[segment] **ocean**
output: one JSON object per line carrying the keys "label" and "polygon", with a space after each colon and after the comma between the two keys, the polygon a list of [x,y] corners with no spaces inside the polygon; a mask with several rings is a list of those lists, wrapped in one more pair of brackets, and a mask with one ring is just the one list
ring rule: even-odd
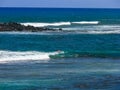
{"label": "ocean", "polygon": [[26,26],[31,25],[37,27],[62,28],[62,31],[53,31],[31,32],[0,32],[0,90],[120,90],[120,9],[88,9],[82,8],[84,9],[76,8],[0,8],[0,23],[7,22],[17,22],[22,24]]}

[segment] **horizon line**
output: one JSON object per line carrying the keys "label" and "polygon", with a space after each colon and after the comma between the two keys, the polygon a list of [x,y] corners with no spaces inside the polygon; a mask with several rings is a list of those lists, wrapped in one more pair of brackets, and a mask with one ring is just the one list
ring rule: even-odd
{"label": "horizon line", "polygon": [[120,8],[106,8],[102,7],[104,8],[98,7],[0,7],[1,8],[48,8],[55,9],[53,8],[58,9],[63,9],[61,8],[66,9],[120,9]]}

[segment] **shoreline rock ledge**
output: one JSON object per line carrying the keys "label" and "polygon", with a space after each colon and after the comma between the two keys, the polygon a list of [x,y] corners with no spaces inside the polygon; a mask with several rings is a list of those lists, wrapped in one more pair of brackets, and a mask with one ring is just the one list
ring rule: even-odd
{"label": "shoreline rock ledge", "polygon": [[26,31],[35,32],[48,31],[62,31],[62,29],[60,28],[57,29],[44,27],[40,27],[28,26],[23,25],[19,23],[13,22],[9,22],[7,23],[0,23],[0,32],[7,31]]}

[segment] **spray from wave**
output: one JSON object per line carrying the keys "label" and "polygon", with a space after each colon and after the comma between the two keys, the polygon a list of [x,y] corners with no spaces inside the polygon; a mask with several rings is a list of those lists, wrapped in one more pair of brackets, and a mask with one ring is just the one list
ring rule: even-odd
{"label": "spray from wave", "polygon": [[53,52],[47,52],[49,53],[43,52],[32,51],[20,52],[6,51],[0,51],[0,63],[3,63],[16,61],[20,61],[33,60],[50,60],[50,56],[59,55],[57,54],[63,53],[65,53],[61,51],[57,52],[59,51]]}

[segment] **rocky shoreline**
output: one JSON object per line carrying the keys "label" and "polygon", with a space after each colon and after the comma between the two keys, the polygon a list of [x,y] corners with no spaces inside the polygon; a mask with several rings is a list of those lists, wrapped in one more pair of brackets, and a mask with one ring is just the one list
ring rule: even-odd
{"label": "rocky shoreline", "polygon": [[7,31],[26,31],[35,32],[48,31],[62,31],[62,29],[61,28],[57,29],[51,28],[41,27],[27,26],[23,25],[19,23],[13,22],[9,22],[7,23],[0,23],[0,32]]}

